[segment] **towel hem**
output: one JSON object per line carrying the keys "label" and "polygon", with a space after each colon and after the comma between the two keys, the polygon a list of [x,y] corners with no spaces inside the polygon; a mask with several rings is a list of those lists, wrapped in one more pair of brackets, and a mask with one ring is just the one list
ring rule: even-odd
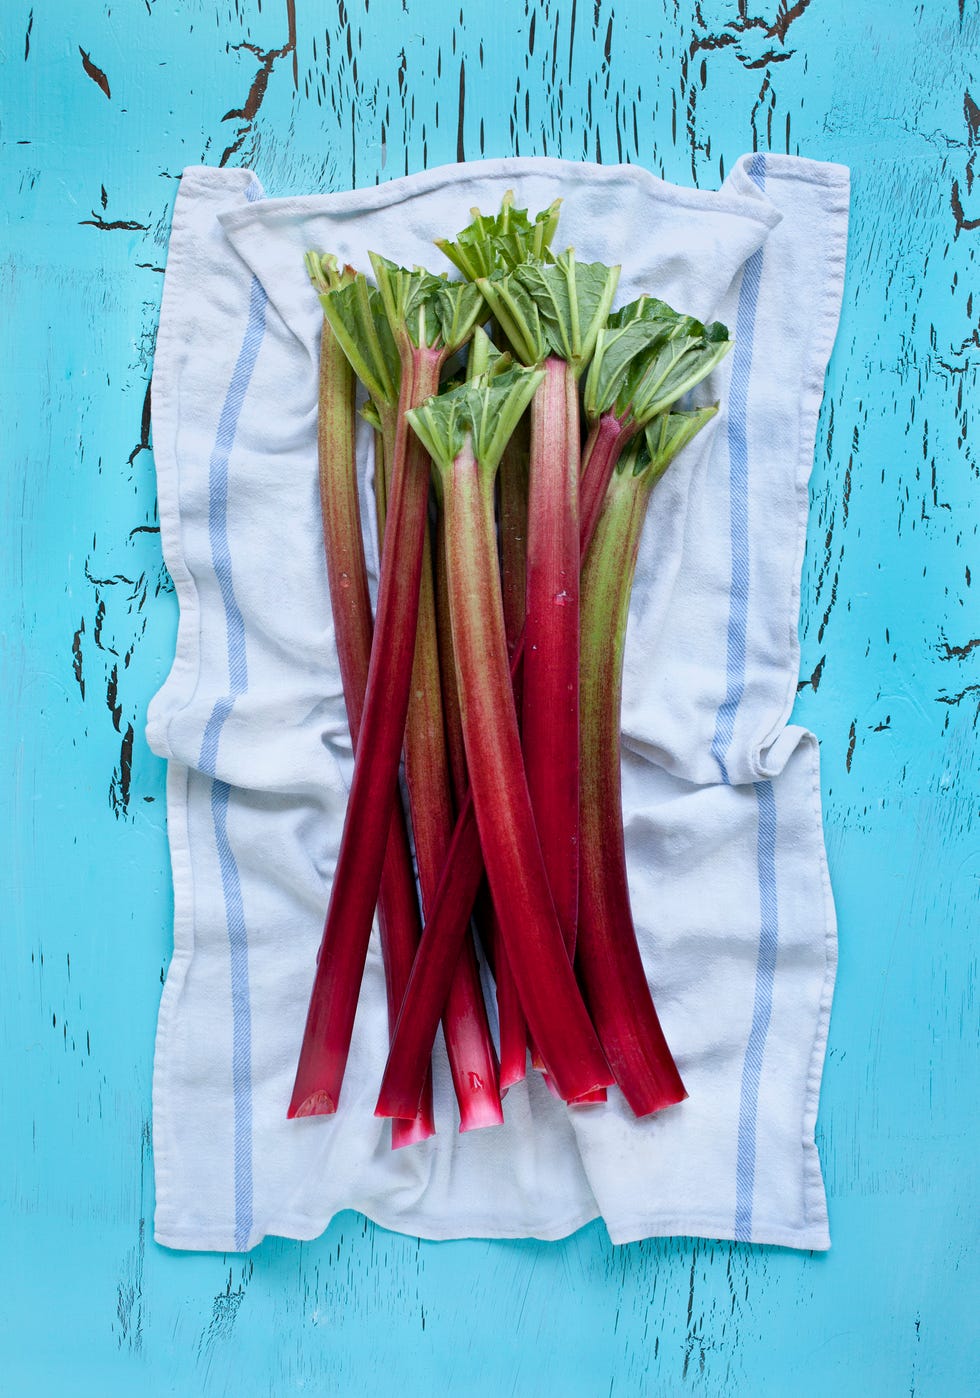
{"label": "towel hem", "polygon": [[170,1107],[176,1096],[169,1074],[173,1057],[171,1049],[176,1036],[178,1006],[194,953],[194,887],[189,835],[187,792],[190,769],[172,758],[168,763],[166,788],[167,822],[174,893],[173,953],[164,982],[158,1014],[151,1094],[152,1143],[157,1211],[167,1210],[175,1196],[175,1171],[172,1157],[176,1135],[170,1123]]}
{"label": "towel hem", "polygon": [[837,920],[824,838],[820,784],[820,758],[819,745],[815,737],[808,735],[811,751],[811,799],[818,832],[817,841],[821,883],[824,899],[825,933],[824,941],[825,965],[816,1025],[805,1086],[801,1131],[803,1150],[803,1204],[805,1221],[821,1225],[826,1232],[829,1228],[826,1190],[815,1136],[815,1132],[829,1032],[829,1024],[838,960]]}
{"label": "towel hem", "polygon": [[749,749],[749,759],[757,779],[768,780],[779,774],[807,731],[790,723],[797,692],[800,654],[799,626],[803,564],[809,515],[809,483],[812,472],[818,422],[827,370],[838,331],[843,296],[849,216],[849,170],[844,166],[766,155],[766,175],[785,181],[798,181],[822,187],[833,233],[824,251],[825,274],[821,281],[823,295],[814,317],[814,332],[809,341],[809,360],[802,378],[795,471],[797,503],[797,527],[786,618],[787,674],[785,695],[774,721]]}
{"label": "towel hem", "polygon": [[[460,1232],[457,1225],[426,1219],[393,1220],[382,1212],[345,1204],[321,1222],[302,1216],[288,1216],[268,1222],[262,1234],[249,1243],[249,1252],[270,1236],[305,1243],[321,1237],[341,1213],[354,1211],[385,1230],[429,1242],[531,1240],[558,1242],[600,1218],[597,1213],[577,1213],[560,1222],[534,1225],[524,1230],[504,1227],[490,1219],[474,1223],[471,1230]],[[726,1242],[736,1242],[732,1219],[714,1215],[698,1219],[665,1215],[650,1215],[622,1220],[613,1225],[602,1219],[611,1243],[617,1247],[652,1238],[698,1238]],[[197,1229],[167,1226],[157,1221],[153,1238],[160,1245],[174,1250],[235,1253],[234,1226]],[[755,1223],[750,1245],[777,1246],[806,1251],[827,1251],[831,1245],[827,1229],[815,1223],[797,1227],[774,1223]]]}
{"label": "towel hem", "polygon": [[[350,190],[263,200],[263,217],[295,216],[297,212],[321,208],[337,213],[351,208],[364,213],[451,185],[458,187],[496,177],[516,177],[533,172],[565,179],[569,171],[587,169],[591,180],[607,184],[627,177],[631,184],[644,183],[659,200],[679,207],[729,212],[753,219],[771,229],[783,217],[758,191],[739,188],[738,192],[692,189],[666,182],[638,165],[604,165],[545,157],[508,157],[449,164],[392,179],[379,185]],[[249,219],[249,209],[225,211],[221,220],[224,227],[233,228]],[[196,179],[211,167],[190,167],[184,174]]]}

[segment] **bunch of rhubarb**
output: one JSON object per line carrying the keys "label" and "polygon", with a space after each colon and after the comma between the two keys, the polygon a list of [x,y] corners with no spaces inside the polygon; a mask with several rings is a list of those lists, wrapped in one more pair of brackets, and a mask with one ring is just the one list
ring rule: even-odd
{"label": "bunch of rhubarb", "polygon": [[[323,307],[318,442],[326,568],[354,756],[352,783],[288,1116],[328,1114],[338,1107],[372,925],[377,911],[387,991],[390,1042],[376,1113],[392,1119],[392,1145],[405,1146],[433,1134],[431,1055],[441,1020],[463,1131],[503,1121],[501,1097],[533,1067],[568,1104],[597,1103],[618,1089],[637,1117],[677,1104],[687,1096],[654,1007],[630,912],[621,804],[619,730],[626,619],[645,513],[656,480],[717,409],[681,404],[731,347],[724,326],[702,324],[649,295],[613,311],[619,269],[552,252],[558,204],[531,218],[507,196],[498,215],[481,214],[454,240],[437,243],[464,280],[370,256],[373,280],[327,255],[309,254],[306,265]],[[374,478],[381,563],[375,614],[368,589],[354,446],[358,379],[369,397],[362,413],[375,428]],[[478,970],[477,939],[496,983],[495,1044]]]}

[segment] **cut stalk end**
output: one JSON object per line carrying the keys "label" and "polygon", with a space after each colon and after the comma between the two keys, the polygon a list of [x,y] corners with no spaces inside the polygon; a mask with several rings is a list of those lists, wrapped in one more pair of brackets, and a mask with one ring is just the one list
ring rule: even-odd
{"label": "cut stalk end", "polygon": [[636,1094],[624,1091],[624,1095],[635,1117],[642,1118],[675,1106],[686,1100],[689,1095],[680,1078],[677,1074],[670,1080],[657,1085],[651,1092],[639,1098]]}
{"label": "cut stalk end", "polygon": [[291,1101],[287,1113],[287,1119],[334,1114],[337,1108],[336,1102],[330,1094],[324,1091],[316,1091],[298,1100],[295,1096]]}
{"label": "cut stalk end", "polygon": [[420,1113],[413,1121],[398,1119],[392,1120],[392,1149],[397,1150],[430,1138],[436,1134],[434,1124],[424,1113]]}
{"label": "cut stalk end", "polygon": [[461,1103],[461,1118],[459,1128],[460,1133],[492,1126],[503,1125],[504,1117],[498,1094],[480,1091],[483,1085],[474,1083],[475,1095],[464,1104]]}

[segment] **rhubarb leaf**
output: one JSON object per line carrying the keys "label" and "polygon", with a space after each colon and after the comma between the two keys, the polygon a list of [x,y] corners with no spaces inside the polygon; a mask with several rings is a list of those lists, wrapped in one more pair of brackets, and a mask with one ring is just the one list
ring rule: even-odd
{"label": "rhubarb leaf", "polygon": [[603,413],[612,410],[621,394],[628,372],[638,358],[654,352],[666,341],[670,326],[662,321],[647,323],[636,321],[620,326],[607,326],[599,331],[585,387],[583,405],[587,419],[594,423]]}
{"label": "rhubarb leaf", "polygon": [[509,352],[502,352],[497,349],[490,337],[482,327],[478,326],[475,330],[470,343],[466,367],[466,380],[471,381],[486,375],[495,376],[511,366],[513,361]]}
{"label": "rhubarb leaf", "polygon": [[679,318],[679,314],[665,302],[644,293],[638,298],[610,314],[607,325],[612,329],[636,323],[654,324],[659,323],[672,324]]}
{"label": "rhubarb leaf", "polygon": [[324,313],[338,341],[357,375],[376,404],[391,406],[397,403],[401,374],[399,354],[378,291],[372,288],[363,274],[356,274],[353,280],[321,296]]}
{"label": "rhubarb leaf", "polygon": [[513,190],[504,194],[499,215],[484,215],[477,209],[472,209],[473,221],[457,235],[456,240],[437,239],[436,244],[469,282],[473,282],[501,271],[508,272],[524,262],[553,261],[550,244],[557,226],[560,199],[556,199],[547,209],[536,214],[532,222],[526,209],[513,209]]}
{"label": "rhubarb leaf", "polygon": [[428,399],[420,408],[407,412],[407,419],[437,465],[448,471],[470,439],[475,458],[490,470],[496,468],[507,442],[544,376],[542,372],[513,367],[497,375],[488,375]]}
{"label": "rhubarb leaf", "polygon": [[732,344],[725,327],[716,322],[706,328],[685,318],[645,362],[637,360],[631,367],[615,404],[618,416],[629,410],[639,424],[644,424],[669,408],[705,378],[730,350]]}
{"label": "rhubarb leaf", "polygon": [[479,290],[469,283],[450,282],[447,277],[435,274],[423,268],[405,269],[376,253],[370,253],[373,270],[389,324],[397,344],[405,335],[416,348],[431,347],[453,351],[467,341],[484,313],[483,298]]}
{"label": "rhubarb leaf", "polygon": [[633,474],[639,474],[651,470],[655,479],[659,478],[678,454],[718,412],[718,405],[714,404],[690,411],[663,413],[646,426],[642,439],[643,449],[634,463]]}
{"label": "rhubarb leaf", "polygon": [[629,416],[640,426],[672,405],[708,374],[732,346],[726,328],[716,321],[707,327],[693,318],[675,312],[663,302],[644,297],[610,317],[607,326],[599,332],[585,388],[584,409],[591,423],[610,410],[622,421]]}
{"label": "rhubarb leaf", "polygon": [[577,263],[572,249],[558,256],[553,264],[521,264],[505,276],[496,275],[479,281],[478,285],[520,361],[531,366],[550,356],[566,360],[580,376],[591,357],[600,330],[609,314],[620,271],[618,266],[611,268],[602,263]]}

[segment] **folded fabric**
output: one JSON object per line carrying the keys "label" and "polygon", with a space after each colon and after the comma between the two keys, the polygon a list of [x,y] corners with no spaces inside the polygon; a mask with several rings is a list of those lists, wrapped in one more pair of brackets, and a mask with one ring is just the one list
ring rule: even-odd
{"label": "folded fabric", "polygon": [[[601,1215],[614,1243],[671,1233],[825,1249],[830,1235],[814,1130],[836,959],[836,929],[822,836],[816,740],[788,722],[798,675],[799,585],[817,412],[840,309],[848,206],[847,170],[801,159],[756,155],[741,159],[719,192],[677,189],[638,169],[512,158],[447,167],[354,193],[267,200],[249,171],[189,168],[176,199],[152,387],[153,431],[164,555],[179,594],[180,619],[174,667],[149,708],[148,741],[169,762],[168,814],[175,892],[174,952],[160,1006],[153,1092],[157,1240],[172,1247],[242,1251],[269,1234],[312,1239],[340,1209],[357,1209],[384,1226],[424,1237],[561,1237]],[[465,226],[472,206],[495,211],[506,189],[533,211],[563,198],[557,246],[573,244],[580,259],[622,263],[619,302],[645,291],[733,329],[736,347],[701,394],[723,408],[657,487],[644,536],[628,632],[623,717],[624,821],[637,932],[662,1021],[690,1095],[680,1106],[636,1122],[615,1090],[605,1106],[568,1111],[533,1074],[505,1097],[505,1126],[456,1135],[455,1103],[441,1039],[433,1057],[437,1136],[397,1152],[373,1111],[388,1041],[380,949],[372,938],[340,1109],[334,1117],[285,1119],[343,818],[351,755],[322,556],[315,444],[319,304],[305,276],[303,253],[318,248],[366,270],[369,248],[405,264],[445,265],[431,241]],[[370,519],[370,434],[364,430],[362,507]]]}

